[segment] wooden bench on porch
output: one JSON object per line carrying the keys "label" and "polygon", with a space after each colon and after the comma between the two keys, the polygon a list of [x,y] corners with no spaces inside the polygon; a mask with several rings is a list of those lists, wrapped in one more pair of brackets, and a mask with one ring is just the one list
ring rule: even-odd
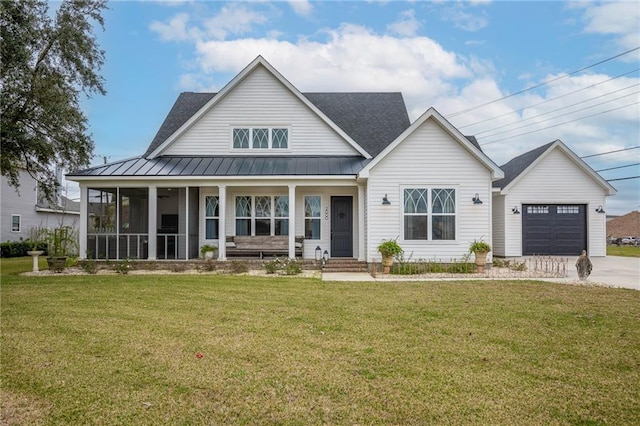
{"label": "wooden bench on porch", "polygon": [[[273,256],[289,256],[289,236],[226,236],[226,253],[227,257],[252,257],[257,256],[261,258]],[[303,245],[304,237],[300,236],[295,236],[295,256],[301,258],[303,254]]]}

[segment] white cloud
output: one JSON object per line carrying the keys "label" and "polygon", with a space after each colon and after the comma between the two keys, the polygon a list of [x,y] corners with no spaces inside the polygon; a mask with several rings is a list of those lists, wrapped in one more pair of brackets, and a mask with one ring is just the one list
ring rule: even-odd
{"label": "white cloud", "polygon": [[[584,31],[587,33],[598,34],[608,34],[616,37],[615,41],[617,48],[627,50],[640,46],[640,7],[636,1],[617,1],[613,2],[591,3],[584,3],[583,19],[585,23]],[[634,55],[636,56],[624,58],[629,61],[637,61],[640,55]]]}
{"label": "white cloud", "polygon": [[289,4],[297,15],[304,16],[310,16],[313,12],[313,6],[310,1],[306,0],[289,0]]}
{"label": "white cloud", "polygon": [[454,23],[455,27],[465,31],[474,32],[486,27],[489,23],[489,21],[484,12],[470,12],[468,7],[467,7],[462,3],[456,3],[456,4],[443,10],[442,14],[442,18],[446,21]]}
{"label": "white cloud", "polygon": [[413,9],[401,12],[399,19],[395,22],[388,25],[388,28],[390,32],[403,36],[409,37],[417,35],[418,31],[421,26],[420,22],[415,18],[415,13]]}
{"label": "white cloud", "polygon": [[194,29],[188,29],[187,25],[189,21],[189,15],[186,13],[180,13],[172,17],[167,23],[155,21],[150,24],[150,29],[159,35],[162,40],[169,41],[183,41],[192,38]]}

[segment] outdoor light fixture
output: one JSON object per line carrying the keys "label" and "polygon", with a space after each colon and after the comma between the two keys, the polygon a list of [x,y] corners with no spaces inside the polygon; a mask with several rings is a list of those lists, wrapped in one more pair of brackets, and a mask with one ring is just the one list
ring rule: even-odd
{"label": "outdoor light fixture", "polygon": [[512,208],[512,213],[515,214],[520,214],[520,212],[517,205]]}
{"label": "outdoor light fixture", "polygon": [[327,259],[328,261],[329,255],[327,250],[326,250],[324,250],[323,257],[323,263],[326,263]]}
{"label": "outdoor light fixture", "polygon": [[315,259],[316,261],[320,261],[322,254],[322,250],[320,246],[317,246],[315,250]]}
{"label": "outdoor light fixture", "polygon": [[480,200],[479,195],[480,194],[476,193],[472,200],[474,204],[481,204],[484,203]]}
{"label": "outdoor light fixture", "polygon": [[602,205],[599,205],[596,209],[595,211],[598,213],[604,214],[606,212],[603,209]]}
{"label": "outdoor light fixture", "polygon": [[391,204],[389,200],[388,201],[388,197],[386,193],[382,200],[382,205],[389,205]]}

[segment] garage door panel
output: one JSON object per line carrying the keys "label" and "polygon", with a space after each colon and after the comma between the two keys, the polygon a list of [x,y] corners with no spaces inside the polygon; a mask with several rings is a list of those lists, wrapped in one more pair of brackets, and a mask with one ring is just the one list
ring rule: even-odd
{"label": "garage door panel", "polygon": [[578,255],[582,249],[586,249],[587,238],[586,215],[586,205],[570,205],[544,204],[528,205],[523,205],[522,226],[523,255]]}

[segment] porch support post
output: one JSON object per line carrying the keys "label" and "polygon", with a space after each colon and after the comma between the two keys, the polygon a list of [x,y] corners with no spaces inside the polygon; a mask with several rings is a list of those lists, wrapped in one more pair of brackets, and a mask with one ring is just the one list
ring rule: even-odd
{"label": "porch support post", "polygon": [[218,185],[219,193],[219,216],[218,223],[219,221],[218,230],[218,252],[219,260],[226,260],[226,234],[227,236],[226,227],[226,185]]}
{"label": "porch support post", "polygon": [[295,258],[295,244],[296,226],[295,221],[296,215],[296,211],[295,207],[296,203],[295,197],[296,189],[296,185],[291,185],[291,183],[288,187],[289,191],[289,242],[288,246],[289,250],[289,258]]}
{"label": "porch support post", "polygon": [[189,186],[187,186],[185,190],[185,260],[189,260]]}
{"label": "porch support post", "polygon": [[87,259],[87,245],[88,223],[88,189],[85,184],[80,184],[80,213],[79,236],[79,259]]}
{"label": "porch support post", "polygon": [[363,185],[358,185],[358,247],[358,261],[365,261],[365,222],[364,218],[365,214],[365,189]]}
{"label": "porch support post", "polygon": [[154,185],[148,187],[148,260],[156,260],[157,256],[157,187]]}

